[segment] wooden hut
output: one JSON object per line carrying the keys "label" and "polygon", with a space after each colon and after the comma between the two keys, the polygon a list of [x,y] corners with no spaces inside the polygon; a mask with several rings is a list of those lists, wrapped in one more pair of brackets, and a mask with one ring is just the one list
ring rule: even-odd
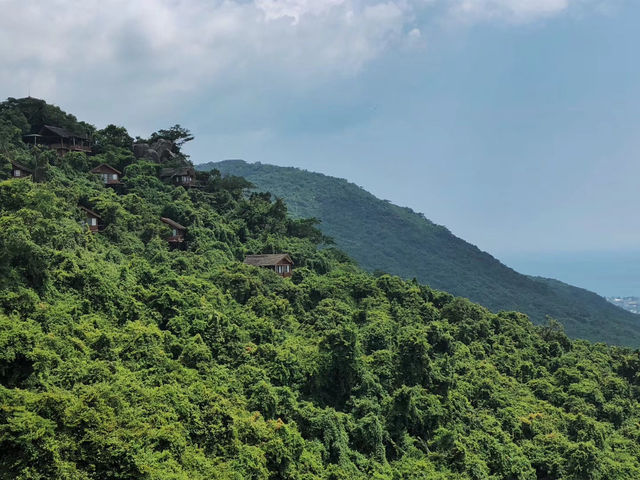
{"label": "wooden hut", "polygon": [[171,219],[165,217],[161,217],[161,221],[169,226],[172,230],[172,234],[167,240],[171,248],[179,248],[183,249],[186,248],[185,236],[186,232],[186,227],[185,227]]}
{"label": "wooden hut", "polygon": [[271,269],[283,277],[291,277],[294,263],[288,254],[284,254],[271,254],[249,255],[245,257],[244,262],[246,264],[258,267]]}
{"label": "wooden hut", "polygon": [[160,172],[160,179],[176,186],[181,186],[188,188],[197,186],[195,178],[196,176],[195,168],[188,166],[184,167],[174,168],[163,168]]}
{"label": "wooden hut", "polygon": [[90,173],[95,174],[101,177],[104,184],[108,186],[113,185],[117,185],[121,184],[120,179],[122,173],[116,169],[107,164],[103,163],[90,171]]}
{"label": "wooden hut", "polygon": [[73,133],[63,128],[49,125],[44,125],[37,135],[30,135],[29,142],[35,145],[42,145],[57,151],[58,154],[63,155],[71,151],[90,153],[91,149],[89,138],[86,136]]}
{"label": "wooden hut", "polygon": [[18,163],[18,162],[13,161],[11,162],[12,170],[12,177],[15,178],[22,178],[27,177],[32,175],[33,171],[30,169]]}
{"label": "wooden hut", "polygon": [[101,218],[97,213],[83,206],[80,206],[80,209],[84,211],[86,215],[86,223],[93,234],[99,231],[99,225]]}

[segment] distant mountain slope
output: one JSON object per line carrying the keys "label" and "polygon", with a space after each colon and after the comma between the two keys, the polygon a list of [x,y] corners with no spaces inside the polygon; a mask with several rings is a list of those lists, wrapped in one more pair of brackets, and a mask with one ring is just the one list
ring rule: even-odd
{"label": "distant mountain slope", "polygon": [[525,276],[507,267],[485,252],[457,237],[444,227],[434,224],[422,215],[379,199],[358,186],[345,180],[298,169],[261,164],[249,164],[239,159],[199,165],[200,170],[218,169],[224,174],[242,176],[254,183],[259,190],[267,191],[286,200],[290,213],[297,217],[316,217],[322,221],[321,230],[335,239],[337,245],[369,270],[382,270],[407,278],[415,277],[422,282],[482,304],[493,310],[518,310],[526,313],[536,322],[543,322],[548,315],[562,322],[568,334],[574,337],[640,347],[640,323],[638,317],[613,305],[594,293],[553,280]]}

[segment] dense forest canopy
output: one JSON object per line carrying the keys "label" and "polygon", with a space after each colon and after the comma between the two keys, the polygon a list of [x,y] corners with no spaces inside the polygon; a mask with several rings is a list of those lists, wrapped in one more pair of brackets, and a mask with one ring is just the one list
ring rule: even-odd
{"label": "dense forest canopy", "polygon": [[316,217],[321,220],[320,229],[335,240],[337,246],[345,251],[364,268],[372,272],[381,271],[395,274],[408,279],[414,278],[433,287],[470,299],[494,311],[513,310],[524,312],[536,323],[544,323],[549,316],[561,322],[570,337],[636,347],[640,346],[640,317],[610,304],[606,299],[594,293],[553,280],[523,275],[509,268],[487,253],[455,236],[446,228],[429,221],[424,215],[377,198],[363,189],[345,180],[295,168],[244,162],[239,159],[198,165],[203,170],[218,169],[225,175],[240,175],[255,184],[257,191],[268,191],[286,201],[290,212],[295,218]]}
{"label": "dense forest canopy", "polygon": [[[211,171],[198,176],[203,188],[185,190],[159,181],[159,165],[135,157],[119,135],[102,134],[102,151],[92,157],[78,152],[60,156],[21,145],[12,114],[3,115],[2,180],[0,184],[0,479],[375,479],[379,480],[512,479],[640,479],[640,357],[638,351],[568,339],[557,322],[535,327],[524,314],[509,312],[494,314],[470,301],[386,274],[374,276],[361,270],[316,229],[315,222],[289,218],[285,203],[263,193],[247,193],[248,181]],[[241,262],[245,254],[288,252],[296,264],[291,280]],[[166,240],[170,233],[159,217],[169,217],[187,227],[188,249],[169,249]],[[108,188],[88,170],[104,162],[121,169],[123,189]],[[17,159],[43,169],[41,180],[8,178],[8,163]],[[101,216],[100,232],[92,235],[78,206],[90,208]]]}
{"label": "dense forest canopy", "polygon": [[63,128],[76,134],[85,135],[89,135],[95,132],[95,127],[85,122],[78,121],[76,117],[70,114],[65,113],[58,107],[48,104],[43,100],[35,98],[29,97],[20,99],[10,98],[0,105],[0,117],[4,126],[10,125],[20,130],[22,134],[38,133],[41,128],[46,125],[50,125]]}

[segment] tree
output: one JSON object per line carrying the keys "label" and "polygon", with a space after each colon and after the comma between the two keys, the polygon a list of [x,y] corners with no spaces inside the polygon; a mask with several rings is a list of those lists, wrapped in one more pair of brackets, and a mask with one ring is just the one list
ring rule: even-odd
{"label": "tree", "polygon": [[33,175],[33,180],[37,182],[43,182],[47,180],[49,174],[49,170],[51,163],[55,163],[58,159],[58,156],[55,151],[49,150],[39,151],[35,153],[36,159],[35,163],[35,167]]}
{"label": "tree", "polygon": [[95,135],[96,144],[94,148],[94,153],[103,153],[109,146],[114,147],[130,149],[133,142],[133,138],[128,133],[125,127],[110,124],[102,130],[98,130]]}
{"label": "tree", "polygon": [[152,143],[161,139],[168,140],[173,142],[173,149],[174,153],[179,153],[182,146],[186,143],[193,140],[194,137],[189,130],[177,124],[168,129],[162,129],[152,133],[149,142]]}
{"label": "tree", "polygon": [[0,152],[5,154],[22,146],[21,135],[21,130],[8,121],[0,118]]}
{"label": "tree", "polygon": [[322,393],[328,397],[336,408],[342,407],[351,394],[352,390],[360,378],[360,350],[357,340],[357,330],[353,324],[341,324],[328,332],[320,342],[319,348],[324,360],[322,368]]}

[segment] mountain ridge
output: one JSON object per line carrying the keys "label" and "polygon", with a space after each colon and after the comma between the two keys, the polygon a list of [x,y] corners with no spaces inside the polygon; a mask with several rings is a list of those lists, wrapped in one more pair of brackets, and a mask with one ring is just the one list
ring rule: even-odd
{"label": "mountain ridge", "polygon": [[[494,311],[507,310],[524,311],[535,323],[543,323],[548,315],[562,322],[570,336],[592,340],[635,346],[640,345],[640,322],[636,316],[617,307],[595,293],[552,279],[523,275],[510,268],[488,253],[456,236],[446,227],[430,221],[425,215],[378,198],[351,181],[293,167],[283,167],[259,163],[248,163],[242,160],[226,160],[196,165],[199,170],[218,169],[224,175],[236,175],[246,178],[260,190],[268,191],[286,201],[291,215],[298,218],[316,217],[321,221],[319,228],[327,235],[335,239],[337,245],[369,271],[380,270],[408,278],[415,278],[435,288],[468,298]],[[610,327],[603,336],[602,327],[605,320]]]}

